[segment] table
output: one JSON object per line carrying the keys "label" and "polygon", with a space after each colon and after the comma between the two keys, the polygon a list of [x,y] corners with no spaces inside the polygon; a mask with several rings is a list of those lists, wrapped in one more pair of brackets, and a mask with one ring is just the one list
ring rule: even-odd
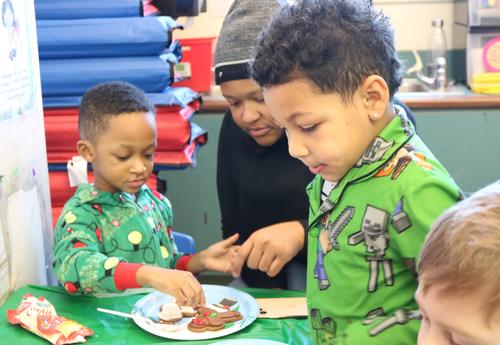
{"label": "table", "polygon": [[[46,345],[50,343],[17,325],[12,325],[8,323],[6,316],[6,309],[16,309],[24,295],[29,293],[37,297],[43,296],[55,306],[57,314],[77,321],[93,330],[95,335],[87,338],[87,344],[123,344],[137,345],[142,344],[170,344],[179,343],[185,345],[202,345],[224,340],[235,339],[265,339],[279,341],[290,344],[309,344],[313,341],[309,338],[309,327],[307,319],[288,318],[284,319],[258,319],[249,326],[238,332],[222,338],[193,341],[185,341],[171,340],[155,336],[141,329],[132,320],[105,314],[96,311],[97,307],[105,308],[130,313],[135,302],[144,296],[144,294],[99,298],[92,296],[70,296],[62,288],[45,286],[27,285],[12,293],[0,309],[0,344],[21,344]],[[288,297],[304,297],[304,291],[291,291],[246,288],[242,290],[257,298]]]}

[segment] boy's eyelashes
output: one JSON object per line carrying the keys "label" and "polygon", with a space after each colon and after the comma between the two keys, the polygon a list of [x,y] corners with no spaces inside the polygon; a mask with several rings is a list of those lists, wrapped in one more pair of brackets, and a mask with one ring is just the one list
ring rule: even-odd
{"label": "boy's eyelashes", "polygon": [[[313,125],[297,125],[297,126],[301,131],[306,133],[311,132],[312,132],[317,128],[319,124],[315,124]],[[287,132],[287,128],[279,123],[275,120],[273,118],[273,122],[281,129],[283,129]]]}
{"label": "boy's eyelashes", "polygon": [[304,126],[306,125],[299,126],[301,130],[302,131],[306,133],[311,132],[312,132],[317,128],[318,124],[313,124],[315,125],[310,125]]}
{"label": "boy's eyelashes", "polygon": [[[451,344],[449,345],[469,345],[469,343],[464,342],[460,340],[456,340],[453,334],[448,332],[447,333],[445,336],[449,339],[446,340]],[[432,327],[431,324],[431,323],[426,314],[421,309],[419,310],[422,318],[422,322],[427,324],[427,327]]]}
{"label": "boy's eyelashes", "polygon": [[[132,157],[131,155],[115,155],[116,158],[120,161],[126,161]],[[144,157],[149,160],[153,159],[154,155],[154,151],[153,153],[146,153],[145,152]]]}

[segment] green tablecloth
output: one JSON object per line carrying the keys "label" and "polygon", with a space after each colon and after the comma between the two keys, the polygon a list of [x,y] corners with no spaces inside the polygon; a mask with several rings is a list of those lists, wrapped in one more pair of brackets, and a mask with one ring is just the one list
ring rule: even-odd
{"label": "green tablecloth", "polygon": [[[16,309],[24,295],[29,293],[37,297],[43,296],[55,306],[57,314],[77,321],[93,330],[95,334],[87,339],[87,344],[169,344],[178,343],[188,345],[194,344],[201,345],[229,339],[265,339],[300,345],[311,343],[307,319],[258,319],[249,326],[238,332],[222,338],[196,341],[182,341],[165,339],[151,334],[138,327],[132,320],[98,312],[95,308],[100,307],[129,313],[137,300],[144,296],[143,294],[102,298],[87,296],[69,296],[62,288],[28,285],[14,292],[0,309],[0,344],[50,344],[45,340],[32,334],[18,325],[9,325],[6,316],[6,309]],[[303,297],[305,292],[261,289],[241,289],[257,298],[272,297]]]}

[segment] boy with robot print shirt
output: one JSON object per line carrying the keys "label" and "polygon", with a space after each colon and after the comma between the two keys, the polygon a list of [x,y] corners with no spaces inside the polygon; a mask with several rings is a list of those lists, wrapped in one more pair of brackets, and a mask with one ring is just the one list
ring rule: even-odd
{"label": "boy with robot print shirt", "polygon": [[310,204],[308,240],[307,297],[313,339],[318,344],[389,344],[408,345],[416,343],[420,317],[414,296],[417,285],[415,261],[430,225],[440,214],[460,199],[461,193],[453,180],[417,135],[403,108],[393,104],[392,97],[401,83],[400,66],[393,44],[393,33],[387,18],[374,10],[366,0],[301,0],[296,5],[283,8],[263,32],[257,45],[252,77],[263,87],[264,99],[275,121],[286,129],[290,154],[299,159],[317,175],[307,189]]}

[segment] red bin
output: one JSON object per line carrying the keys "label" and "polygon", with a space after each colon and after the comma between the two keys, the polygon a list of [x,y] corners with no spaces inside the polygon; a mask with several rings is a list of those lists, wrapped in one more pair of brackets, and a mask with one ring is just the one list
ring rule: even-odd
{"label": "red bin", "polygon": [[213,43],[216,37],[209,37],[207,38],[201,38],[179,39],[181,44],[183,57],[180,63],[185,64],[183,68],[190,68],[191,72],[191,78],[173,84],[173,86],[181,86],[188,87],[198,92],[206,92],[210,91],[212,76],[213,52]]}

